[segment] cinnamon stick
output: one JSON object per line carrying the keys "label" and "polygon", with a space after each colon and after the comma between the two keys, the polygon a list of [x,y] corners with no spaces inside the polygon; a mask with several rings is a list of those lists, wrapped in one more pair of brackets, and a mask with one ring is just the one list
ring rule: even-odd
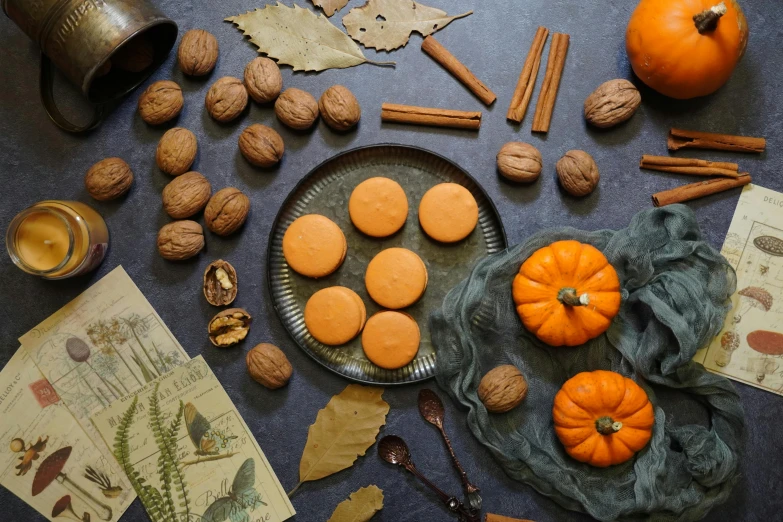
{"label": "cinnamon stick", "polygon": [[484,522],[533,522],[532,520],[524,519],[519,519],[498,515],[487,513],[485,515]]}
{"label": "cinnamon stick", "polygon": [[652,199],[654,206],[659,207],[671,204],[685,202],[746,185],[752,182],[751,177],[748,173],[742,173],[739,177],[734,179],[728,178],[715,178],[682,186],[669,190],[656,193],[652,195]]}
{"label": "cinnamon stick", "polygon": [[738,152],[755,153],[763,153],[767,144],[764,138],[731,135],[694,131],[672,128],[667,141],[668,148],[673,151],[685,148],[693,148],[719,150]]}
{"label": "cinnamon stick", "polygon": [[546,71],[541,90],[537,103],[532,129],[533,132],[538,132],[547,133],[549,129],[559,86],[561,80],[570,38],[568,34],[554,33],[552,41]]}
{"label": "cinnamon stick", "polygon": [[442,66],[455,77],[464,85],[486,105],[489,106],[496,101],[496,95],[482,82],[463,64],[441,44],[431,36],[427,36],[422,43],[422,50]]}
{"label": "cinnamon stick", "polygon": [[472,112],[435,108],[431,108],[394,104],[382,103],[381,119],[385,122],[390,122],[453,128],[463,129],[478,130],[481,124],[481,112]]}
{"label": "cinnamon stick", "polygon": [[507,119],[517,123],[521,123],[526,113],[533,92],[539,69],[544,47],[549,34],[548,28],[543,27],[538,27],[517,83],[507,114]]}
{"label": "cinnamon stick", "polygon": [[640,168],[665,172],[705,176],[719,176],[735,178],[739,176],[739,167],[736,163],[720,162],[715,162],[692,158],[676,158],[665,156],[661,156],[643,155],[640,162]]}

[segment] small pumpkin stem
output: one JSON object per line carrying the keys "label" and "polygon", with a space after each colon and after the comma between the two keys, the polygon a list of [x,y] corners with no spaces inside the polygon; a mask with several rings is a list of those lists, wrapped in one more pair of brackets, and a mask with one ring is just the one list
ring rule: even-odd
{"label": "small pumpkin stem", "polygon": [[558,300],[562,303],[568,306],[585,306],[589,304],[589,297],[587,293],[582,294],[581,296],[577,295],[576,289],[569,287],[565,287],[560,290],[558,294]]}
{"label": "small pumpkin stem", "polygon": [[703,35],[716,29],[718,22],[722,16],[727,13],[727,8],[725,2],[721,2],[713,7],[695,15],[693,17],[698,32]]}
{"label": "small pumpkin stem", "polygon": [[614,421],[611,417],[605,416],[595,420],[596,428],[598,432],[604,435],[610,435],[619,431],[622,427],[622,423]]}

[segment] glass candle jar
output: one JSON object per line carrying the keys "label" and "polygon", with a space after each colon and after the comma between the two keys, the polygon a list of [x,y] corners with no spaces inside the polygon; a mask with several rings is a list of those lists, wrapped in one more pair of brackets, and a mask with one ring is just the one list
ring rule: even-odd
{"label": "glass candle jar", "polygon": [[6,232],[6,247],[13,262],[23,271],[49,279],[61,279],[84,274],[96,268],[102,261],[108,248],[109,234],[104,220],[96,211],[83,203],[72,201],[42,201],[24,210],[15,217]]}

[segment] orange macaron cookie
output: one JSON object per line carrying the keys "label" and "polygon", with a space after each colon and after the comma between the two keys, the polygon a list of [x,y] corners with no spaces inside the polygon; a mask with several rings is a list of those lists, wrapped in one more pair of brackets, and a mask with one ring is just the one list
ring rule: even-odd
{"label": "orange macaron cookie", "polygon": [[383,177],[375,177],[366,180],[355,187],[349,200],[349,215],[354,226],[366,235],[378,238],[390,236],[400,230],[406,222],[409,208],[407,197],[404,190],[396,181]]}
{"label": "orange macaron cookie", "polygon": [[312,295],[306,304],[304,312],[304,320],[310,334],[317,340],[326,345],[335,346],[345,344],[354,338],[362,331],[366,321],[366,308],[360,296],[348,288],[336,286],[326,288],[318,291]]}
{"label": "orange macaron cookie", "polygon": [[392,370],[400,368],[411,362],[418,352],[421,338],[420,330],[416,320],[407,314],[395,311],[382,311],[372,316],[367,322],[362,337],[362,344],[365,355],[372,363],[382,368]]}
{"label": "orange macaron cookie", "polygon": [[453,243],[468,237],[478,224],[478,206],[475,199],[468,189],[455,183],[444,183],[435,186],[426,192],[420,203],[419,210],[419,221],[425,233],[434,240],[445,243]]}
{"label": "orange macaron cookie", "polygon": [[284,235],[282,244],[283,248],[283,254],[289,266],[298,273],[307,277],[318,278],[326,276],[337,270],[344,261],[347,251],[347,242],[345,236],[339,226],[324,216],[316,214],[310,214],[299,217],[289,226]]}
{"label": "orange macaron cookie", "polygon": [[420,299],[427,287],[428,277],[426,266],[418,255],[407,249],[395,247],[383,250],[370,261],[365,274],[365,284],[370,297],[382,307],[393,310],[408,307]]}

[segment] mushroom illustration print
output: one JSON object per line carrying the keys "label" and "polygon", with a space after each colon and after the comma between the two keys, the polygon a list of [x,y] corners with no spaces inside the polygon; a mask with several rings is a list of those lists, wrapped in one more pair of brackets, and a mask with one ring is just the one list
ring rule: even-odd
{"label": "mushroom illustration print", "polygon": [[29,471],[34,461],[39,459],[39,455],[45,450],[49,437],[47,436],[42,439],[39,435],[37,442],[26,447],[25,446],[25,441],[20,438],[16,438],[11,441],[10,446],[11,451],[17,453],[24,453],[19,459],[21,462],[14,468],[18,470],[16,474],[18,476],[23,476]]}
{"label": "mushroom illustration print", "polygon": [[71,454],[72,450],[72,446],[65,446],[52,453],[45,459],[41,463],[34,477],[32,487],[32,496],[36,496],[52,485],[53,482],[57,482],[67,489],[74,495],[88,505],[96,512],[101,520],[108,521],[112,519],[112,511],[110,507],[95,499],[92,495],[77,484],[64,473],[63,470]]}
{"label": "mushroom illustration print", "polygon": [[759,236],[753,239],[754,246],[763,252],[771,256],[779,257],[783,257],[783,239],[767,235]]}
{"label": "mushroom illustration print", "polygon": [[51,517],[54,518],[62,517],[83,522],[90,522],[91,518],[89,512],[84,512],[83,516],[80,518],[73,509],[70,495],[65,495],[56,502],[53,508]]}
{"label": "mushroom illustration print", "polygon": [[737,312],[734,316],[733,323],[736,324],[740,322],[745,313],[754,308],[767,312],[773,307],[773,297],[768,291],[763,288],[754,286],[750,286],[739,291],[740,303]]}
{"label": "mushroom illustration print", "polygon": [[721,345],[720,349],[715,357],[715,364],[720,367],[725,367],[730,363],[733,352],[739,348],[740,344],[740,336],[734,331],[726,331],[721,337]]}
{"label": "mushroom illustration print", "polygon": [[748,359],[749,365],[746,370],[755,372],[757,382],[762,383],[767,375],[772,375],[779,369],[779,362],[769,357],[783,355],[783,333],[763,330],[755,330],[747,335],[746,339],[748,346],[764,356],[760,359]]}

